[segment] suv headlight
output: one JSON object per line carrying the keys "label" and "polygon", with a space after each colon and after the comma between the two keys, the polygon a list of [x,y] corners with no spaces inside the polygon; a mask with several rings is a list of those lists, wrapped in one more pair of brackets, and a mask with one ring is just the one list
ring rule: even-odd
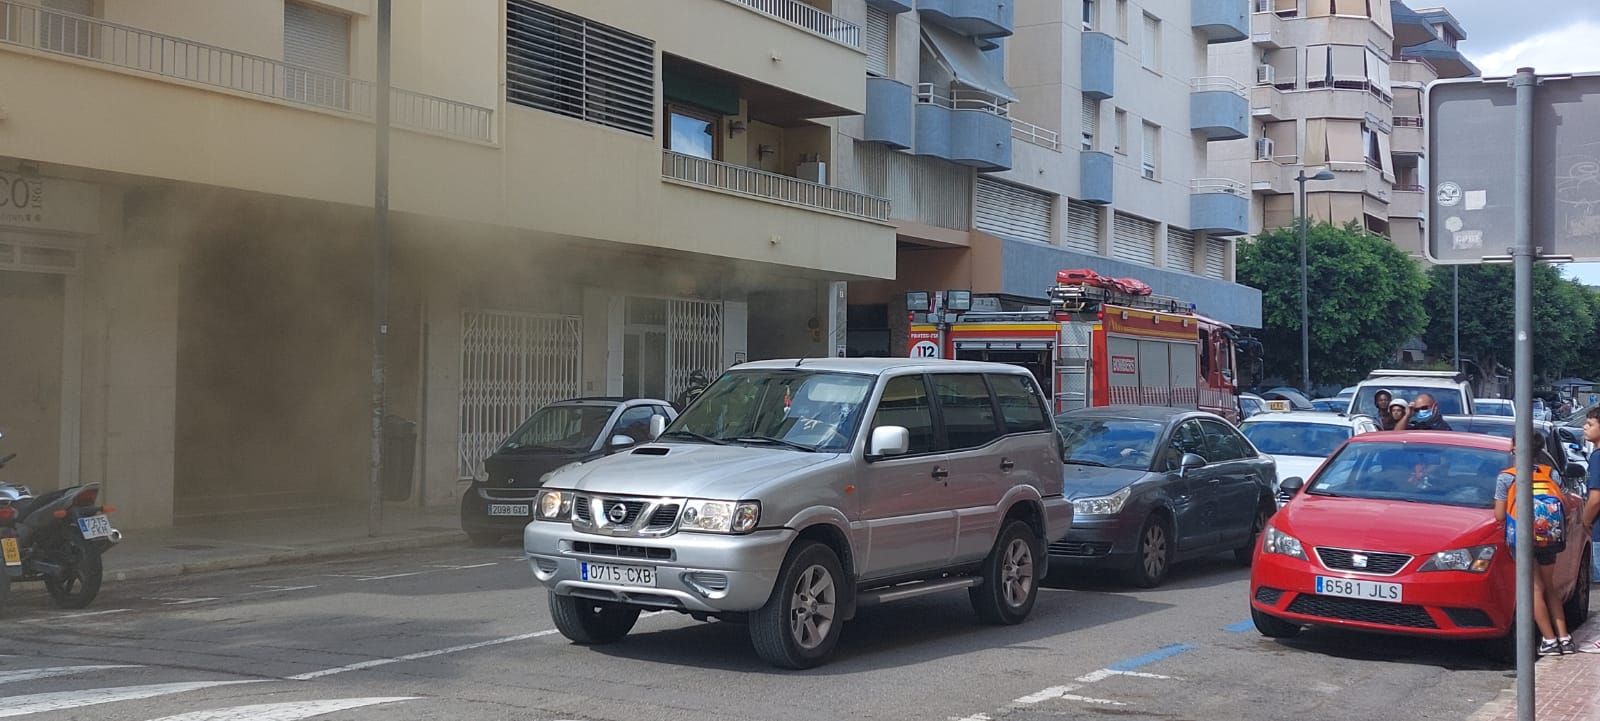
{"label": "suv headlight", "polygon": [[565,520],[570,516],[574,499],[574,493],[569,490],[548,490],[540,492],[536,502],[537,519],[550,521]]}
{"label": "suv headlight", "polygon": [[1284,555],[1304,560],[1308,560],[1300,540],[1281,531],[1269,524],[1266,528],[1266,533],[1262,543],[1264,552]]}
{"label": "suv headlight", "polygon": [[1483,545],[1444,551],[1435,554],[1419,568],[1419,572],[1436,571],[1460,571],[1481,574],[1489,571],[1490,563],[1498,548],[1492,545]]}
{"label": "suv headlight", "polygon": [[755,529],[760,519],[760,503],[751,501],[740,502],[690,499],[685,504],[680,516],[679,530],[719,533],[745,534]]}
{"label": "suv headlight", "polygon": [[1075,515],[1083,516],[1096,515],[1114,515],[1120,512],[1131,495],[1131,485],[1107,496],[1078,499],[1073,502]]}

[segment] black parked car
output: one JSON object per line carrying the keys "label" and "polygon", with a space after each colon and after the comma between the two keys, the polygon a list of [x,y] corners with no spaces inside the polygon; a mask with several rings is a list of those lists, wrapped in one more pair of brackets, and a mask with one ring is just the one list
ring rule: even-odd
{"label": "black parked car", "polygon": [[1190,409],[1147,406],[1111,406],[1074,410],[1055,419],[1065,442],[1065,493],[1074,503],[1074,520],[1067,538],[1048,546],[1052,565],[1109,568],[1123,571],[1134,585],[1151,588],[1161,583],[1174,562],[1231,550],[1243,564],[1251,560],[1257,535],[1276,508],[1273,496],[1276,478],[1275,461],[1259,453],[1239,431],[1220,416]]}
{"label": "black parked car", "polygon": [[474,545],[492,545],[508,534],[520,533],[532,517],[532,505],[544,475],[570,463],[586,461],[653,440],[651,433],[651,418],[661,415],[668,423],[678,415],[669,402],[654,399],[582,398],[551,403],[535,412],[484,463],[487,478],[476,480],[462,496],[460,524]]}

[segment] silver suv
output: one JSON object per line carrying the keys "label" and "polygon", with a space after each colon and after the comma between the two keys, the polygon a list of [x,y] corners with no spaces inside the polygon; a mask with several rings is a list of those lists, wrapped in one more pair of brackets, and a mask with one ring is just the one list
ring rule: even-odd
{"label": "silver suv", "polygon": [[746,622],[756,651],[770,664],[791,668],[815,667],[830,655],[845,622],[866,605],[965,588],[980,619],[995,624],[1019,624],[1031,610],[1047,561],[1045,547],[1068,533],[1073,507],[1063,496],[1062,449],[1038,386],[1026,369],[1002,364],[902,359],[826,359],[752,362],[728,371],[651,444],[584,464],[570,466],[546,476],[523,541],[535,575],[549,590],[553,622],[568,639],[586,644],[615,642],[629,633],[642,609],[665,609],[707,618]]}

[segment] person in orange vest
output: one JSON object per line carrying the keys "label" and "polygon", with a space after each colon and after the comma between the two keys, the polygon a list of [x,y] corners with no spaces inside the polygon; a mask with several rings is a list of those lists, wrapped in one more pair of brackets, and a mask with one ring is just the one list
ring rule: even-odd
{"label": "person in orange vest", "polygon": [[[1566,545],[1566,520],[1561,487],[1551,466],[1535,462],[1531,491],[1534,499],[1532,536],[1534,540],[1533,556],[1537,565],[1534,577],[1534,617],[1542,638],[1538,651],[1541,656],[1566,655],[1578,652],[1569,633],[1554,577],[1554,564]],[[1516,480],[1514,465],[1500,472],[1496,482],[1494,511],[1498,521],[1505,524],[1508,550],[1515,548]],[[1533,431],[1535,448],[1543,448],[1546,440],[1541,432]],[[1515,441],[1511,453],[1515,459]]]}

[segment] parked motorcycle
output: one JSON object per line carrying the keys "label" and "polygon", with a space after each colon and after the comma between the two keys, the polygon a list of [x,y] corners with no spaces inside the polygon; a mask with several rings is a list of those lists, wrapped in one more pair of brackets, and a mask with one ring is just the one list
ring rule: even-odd
{"label": "parked motorcycle", "polygon": [[687,386],[674,401],[675,410],[681,413],[704,393],[711,381],[703,370],[695,370],[690,373]]}
{"label": "parked motorcycle", "polygon": [[[103,575],[102,555],[121,540],[121,533],[112,526],[108,514],[115,510],[99,502],[100,484],[94,483],[57,490],[34,497],[26,486],[0,483],[0,558],[3,562],[0,585],[0,606],[13,581],[43,581],[50,596],[58,608],[79,609],[89,606],[99,592]],[[0,469],[16,455],[11,454],[0,460]]]}

